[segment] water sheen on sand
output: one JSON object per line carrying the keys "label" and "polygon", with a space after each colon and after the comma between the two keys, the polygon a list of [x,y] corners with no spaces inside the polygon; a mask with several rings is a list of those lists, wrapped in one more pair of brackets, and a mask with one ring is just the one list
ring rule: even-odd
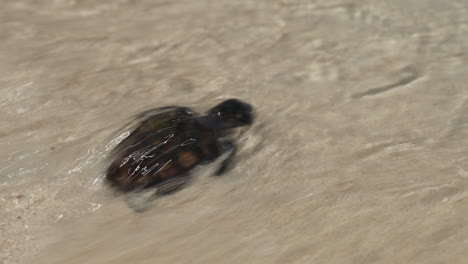
{"label": "water sheen on sand", "polygon": [[[286,263],[467,263],[468,253],[468,5],[466,0],[400,0],[384,1],[340,0],[216,0],[176,1],[154,0],[46,1],[4,0],[0,9],[0,148],[0,263],[169,263],[253,263],[257,264]],[[203,110],[231,96],[253,104],[257,110],[257,122],[240,139],[236,167],[222,178],[209,177],[216,168],[206,167],[186,189],[157,200],[149,211],[138,215],[130,210],[121,196],[115,196],[102,181],[107,155],[128,130],[122,129],[135,114],[150,108],[177,104]]]}

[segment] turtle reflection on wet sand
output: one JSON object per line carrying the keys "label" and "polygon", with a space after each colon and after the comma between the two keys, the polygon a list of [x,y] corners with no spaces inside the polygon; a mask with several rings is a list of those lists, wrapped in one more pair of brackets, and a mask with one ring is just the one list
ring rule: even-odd
{"label": "turtle reflection on wet sand", "polygon": [[106,172],[106,179],[112,186],[121,191],[126,192],[146,190],[150,189],[155,190],[155,194],[166,194],[178,189],[188,182],[190,177],[189,173],[195,166],[212,162],[226,152],[227,157],[216,171],[216,175],[220,175],[225,172],[236,151],[236,146],[232,140],[221,140],[232,128],[251,125],[253,121],[253,109],[251,105],[236,99],[229,99],[217,105],[209,110],[206,115],[199,115],[188,108],[173,106],[153,109],[145,112],[140,115],[143,119],[127,138],[117,145],[112,154],[113,159]]}

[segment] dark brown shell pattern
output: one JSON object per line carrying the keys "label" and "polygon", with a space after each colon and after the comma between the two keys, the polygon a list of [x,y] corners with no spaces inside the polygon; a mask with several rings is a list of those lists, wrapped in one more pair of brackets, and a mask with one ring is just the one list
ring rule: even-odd
{"label": "dark brown shell pattern", "polygon": [[211,129],[202,126],[195,117],[197,115],[187,108],[178,108],[168,112],[155,114],[142,121],[133,132],[115,148],[112,155],[114,158],[106,173],[107,180],[115,187],[123,191],[128,191],[156,186],[173,178],[186,176],[189,170],[197,165],[216,158],[219,154],[218,142]]}

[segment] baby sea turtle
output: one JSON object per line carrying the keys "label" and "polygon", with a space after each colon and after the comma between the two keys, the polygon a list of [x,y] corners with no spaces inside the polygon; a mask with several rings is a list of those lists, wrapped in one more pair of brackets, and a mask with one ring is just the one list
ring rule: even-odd
{"label": "baby sea turtle", "polygon": [[251,105],[236,99],[229,99],[213,107],[204,115],[200,115],[188,108],[173,106],[153,109],[140,114],[142,120],[126,139],[117,145],[113,152],[113,158],[106,172],[106,179],[111,185],[124,192],[147,189],[155,187],[157,194],[163,194],[174,191],[186,183],[190,172],[195,166],[213,161],[223,154],[227,153],[227,158],[223,161],[215,174],[219,175],[225,172],[236,151],[236,147],[233,141],[221,139],[230,129],[253,124],[253,109]]}

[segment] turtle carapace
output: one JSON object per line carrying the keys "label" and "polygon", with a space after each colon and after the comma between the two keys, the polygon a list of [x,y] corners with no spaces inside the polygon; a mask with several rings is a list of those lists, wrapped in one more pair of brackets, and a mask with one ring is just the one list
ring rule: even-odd
{"label": "turtle carapace", "polygon": [[213,161],[224,153],[229,152],[226,159],[222,161],[220,166],[216,173],[218,176],[224,172],[236,151],[235,143],[231,140],[222,140],[223,135],[232,128],[251,125],[253,121],[253,109],[251,105],[237,99],[229,99],[213,107],[204,115],[200,115],[188,108],[175,106],[154,109],[144,112],[144,117],[128,137],[116,146],[112,153],[112,161],[106,172],[106,179],[113,186],[122,191],[129,191],[145,189],[154,187],[159,189],[158,193],[164,193],[172,191],[180,187],[187,181],[190,171],[196,166]]}

